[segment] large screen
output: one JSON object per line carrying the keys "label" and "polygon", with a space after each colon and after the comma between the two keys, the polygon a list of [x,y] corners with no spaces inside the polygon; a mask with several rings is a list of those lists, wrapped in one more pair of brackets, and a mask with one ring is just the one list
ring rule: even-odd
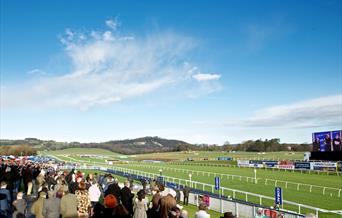
{"label": "large screen", "polygon": [[336,131],[317,132],[312,134],[313,151],[330,152],[342,151],[342,145],[341,140],[342,130],[334,130]]}

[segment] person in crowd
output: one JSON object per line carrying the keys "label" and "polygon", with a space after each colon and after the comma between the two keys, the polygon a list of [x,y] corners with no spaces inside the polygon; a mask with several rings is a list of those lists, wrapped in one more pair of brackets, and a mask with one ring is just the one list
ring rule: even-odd
{"label": "person in crowd", "polygon": [[159,191],[160,190],[156,189],[152,191],[153,196],[152,197],[152,201],[151,199],[150,205],[151,205],[147,212],[147,214],[148,218],[158,218],[159,216],[159,204],[161,197],[160,193],[159,195]]}
{"label": "person in crowd", "polygon": [[207,205],[203,203],[201,203],[198,208],[198,210],[195,214],[195,218],[210,218],[210,214],[208,214],[206,210],[207,210]]}
{"label": "person in crowd", "polygon": [[75,194],[70,193],[68,188],[67,188],[63,190],[65,194],[63,196],[61,199],[60,204],[60,211],[62,218],[77,218],[78,216],[77,206],[78,206],[77,198],[76,198]]}
{"label": "person in crowd", "polygon": [[91,203],[91,207],[94,208],[97,203],[98,203],[101,196],[101,191],[99,185],[96,181],[97,180],[92,180],[91,183],[92,183],[90,187],[89,188],[89,196]]}
{"label": "person in crowd", "polygon": [[124,186],[121,190],[121,200],[122,204],[131,215],[133,214],[133,203],[134,193],[133,195],[130,188],[130,184],[128,180],[124,182]]}
{"label": "person in crowd", "polygon": [[118,201],[116,197],[112,194],[108,194],[104,199],[104,207],[105,207],[103,211],[103,215],[104,217],[108,217],[112,216],[112,215],[114,212],[114,208],[118,205]]}
{"label": "person in crowd", "polygon": [[6,195],[5,196],[5,198],[1,200],[0,201],[0,215],[1,215],[5,217],[11,217],[11,201],[10,192],[7,188],[7,183],[4,181],[3,180],[0,184],[0,194]]}
{"label": "person in crowd", "polygon": [[114,195],[118,201],[120,201],[121,189],[118,184],[118,180],[116,179],[109,185],[108,186],[108,187],[106,191],[105,192],[105,196],[109,195],[110,194]]}
{"label": "person in crowd", "polygon": [[263,209],[262,208],[258,208],[256,212],[255,218],[265,218],[265,216],[263,214]]}
{"label": "person in crowd", "polygon": [[49,190],[53,190],[55,185],[57,184],[57,181],[54,179],[53,174],[52,172],[48,172],[46,177],[45,180],[46,183]]}
{"label": "person in crowd", "polygon": [[334,151],[342,151],[342,146],[341,139],[339,134],[336,134],[333,140],[333,147]]}
{"label": "person in crowd", "polygon": [[174,207],[177,205],[175,198],[172,195],[168,194],[167,195],[161,198],[160,201],[160,210],[159,208],[160,213],[160,217],[163,218],[168,218],[169,211]]}
{"label": "person in crowd", "polygon": [[17,195],[16,200],[12,202],[14,209],[13,218],[16,218],[19,213],[20,215],[20,213],[24,215],[26,214],[26,211],[27,203],[25,199],[23,199],[23,194],[22,192],[18,192]]}
{"label": "person in crowd", "polygon": [[43,206],[44,202],[46,199],[46,193],[44,192],[40,192],[39,195],[38,199],[32,204],[31,209],[31,213],[37,218],[44,218],[43,213]]}
{"label": "person in crowd", "polygon": [[[109,186],[114,183],[114,180],[112,175],[110,174],[108,175],[107,175],[102,179],[103,181],[102,180],[103,185],[103,189],[104,193],[106,193],[108,189]],[[105,195],[106,197],[106,194]]]}
{"label": "person in crowd", "polygon": [[133,177],[130,175],[129,174],[127,181],[128,179],[129,185],[129,187],[132,191],[133,189]]}
{"label": "person in crowd", "polygon": [[56,197],[56,195],[54,191],[49,191],[48,194],[48,199],[45,200],[43,204],[43,209],[42,213],[44,217],[45,218],[59,218],[60,214],[60,199]]}
{"label": "person in crowd", "polygon": [[181,217],[184,218],[189,218],[188,212],[189,211],[182,209],[181,213]]}
{"label": "person in crowd", "polygon": [[147,214],[146,212],[148,208],[147,207],[147,203],[145,199],[145,192],[142,188],[137,194],[137,197],[134,202],[134,213],[133,218],[147,218]]}
{"label": "person in crowd", "polygon": [[232,212],[225,212],[223,216],[219,217],[222,218],[235,218],[235,217]]}
{"label": "person in crowd", "polygon": [[41,172],[40,167],[38,164],[35,164],[32,170],[32,194],[35,196],[37,196],[38,192],[39,184],[42,184],[43,180],[42,181],[42,177],[39,177],[37,181],[37,178]]}
{"label": "person in crowd", "polygon": [[29,163],[23,168],[22,173],[22,174],[24,185],[25,191],[27,196],[30,196],[31,195],[32,187],[32,179],[33,177],[32,172],[32,168],[30,163]]}
{"label": "person in crowd", "polygon": [[75,191],[75,195],[77,199],[77,205],[78,203],[77,209],[78,207],[78,213],[79,217],[87,217],[89,213],[91,207],[91,203],[88,190],[86,190],[86,183],[81,181],[79,184],[78,190]]}
{"label": "person in crowd", "polygon": [[171,209],[169,213],[169,216],[167,217],[172,218],[182,218],[181,215],[181,209],[178,207],[176,206],[172,208]]}
{"label": "person in crowd", "polygon": [[142,187],[143,185],[143,189],[146,193],[147,180],[145,178],[141,178],[140,180]]}
{"label": "person in crowd", "polygon": [[187,186],[184,186],[183,191],[183,203],[184,205],[188,205],[190,190],[191,189]]}
{"label": "person in crowd", "polygon": [[104,216],[104,211],[105,207],[100,203],[99,202],[97,203],[96,204],[93,209],[93,213],[91,217],[94,218],[103,218]]}
{"label": "person in crowd", "polygon": [[118,218],[131,218],[131,215],[130,214],[123,204],[120,204],[118,205],[114,208],[113,217]]}

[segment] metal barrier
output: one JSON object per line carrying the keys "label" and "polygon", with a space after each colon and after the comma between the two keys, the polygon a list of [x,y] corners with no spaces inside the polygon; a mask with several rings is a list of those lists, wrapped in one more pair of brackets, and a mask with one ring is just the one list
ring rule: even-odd
{"label": "metal barrier", "polygon": [[[176,183],[180,185],[187,185],[197,190],[207,191],[209,193],[214,193],[214,185],[184,179],[167,176],[162,176],[166,181]],[[224,191],[231,191],[233,194],[233,198],[235,198],[235,194],[238,193],[246,196],[246,201],[248,201],[250,195],[254,197],[259,198],[260,202],[264,202],[264,199],[274,201],[274,198],[267,196],[257,194],[229,188],[225,187],[221,187],[220,190],[221,193],[227,193]],[[147,178],[156,178],[161,175],[157,174],[143,171],[135,170],[114,166],[113,165],[112,169],[122,173],[135,175]],[[282,202],[297,208],[300,215],[304,208],[315,212],[318,218],[319,212],[326,213],[330,213],[339,214],[335,211],[331,211],[319,208],[301,204],[285,200]],[[106,171],[108,166],[104,164],[102,164],[106,167],[101,167],[97,166],[92,168],[87,168],[87,166],[82,167],[79,169],[92,169]],[[80,161],[75,159],[75,162],[86,164],[90,163]],[[290,212],[297,213],[292,211]],[[69,158],[72,159],[74,158]]]}
{"label": "metal barrier", "polygon": [[[235,199],[229,199],[226,197],[206,191],[201,190],[193,188],[191,188],[191,192],[189,196],[189,204],[198,206],[199,202],[200,196],[206,195],[210,196],[210,204],[208,209],[222,213],[230,211],[238,217],[245,218],[255,217],[257,208],[261,208],[265,210],[271,210],[283,214],[287,218],[303,218],[304,215],[297,213],[284,210],[274,210],[270,208],[248,202],[243,201]],[[157,174],[148,173],[144,175],[135,174],[128,172],[131,170],[125,171],[118,170],[113,167],[112,169],[104,167],[88,166],[59,166],[60,169],[75,169],[86,170],[84,169],[98,170],[117,175],[123,177],[130,177],[136,180],[146,179],[149,180],[154,179]],[[186,184],[180,182],[176,184],[181,190]],[[166,182],[166,187],[175,188],[171,186]],[[169,177],[164,177],[168,182]],[[184,196],[181,192],[181,198]]]}
{"label": "metal barrier", "polygon": [[235,175],[231,174],[215,173],[211,172],[194,170],[188,169],[181,169],[169,167],[159,166],[152,166],[152,164],[139,164],[141,165],[134,164],[130,164],[130,166],[143,167],[151,167],[157,169],[164,169],[173,171],[177,172],[190,173],[194,175],[196,173],[197,175],[202,174],[202,176],[206,175],[211,176],[209,175],[215,176],[213,177],[220,176],[222,180],[225,176],[228,180],[230,177],[233,181],[234,179],[235,178],[241,180],[239,181],[243,180],[247,182],[256,183],[260,180],[264,180],[264,184],[266,185],[270,184],[270,182],[276,187],[280,183],[285,185],[285,188],[288,188],[289,185],[293,185],[296,186],[296,190],[299,191],[301,187],[305,187],[309,188],[309,192],[313,192],[313,188],[321,190],[321,192],[324,196],[330,189],[330,191],[335,192],[338,197],[342,197],[341,196],[342,189],[338,188],[323,186],[309,184],[292,182],[288,181],[271,179],[265,178],[257,178],[245,176]]}

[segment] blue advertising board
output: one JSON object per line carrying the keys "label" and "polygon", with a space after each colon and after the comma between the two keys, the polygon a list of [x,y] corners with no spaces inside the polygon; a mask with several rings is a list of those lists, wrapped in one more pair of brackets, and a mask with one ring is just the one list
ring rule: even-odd
{"label": "blue advertising board", "polygon": [[220,186],[220,177],[215,177],[215,190],[219,190]]}
{"label": "blue advertising board", "polygon": [[270,168],[274,167],[278,165],[278,161],[263,161],[263,162],[265,166],[266,167],[270,167]]}
{"label": "blue advertising board", "polygon": [[294,168],[297,169],[310,169],[311,167],[311,166],[310,162],[295,162],[294,164]]}
{"label": "blue advertising board", "polygon": [[275,204],[282,205],[282,191],[281,187],[276,187],[275,190]]}
{"label": "blue advertising board", "polygon": [[221,161],[226,161],[233,160],[233,158],[231,157],[218,157],[218,160]]}
{"label": "blue advertising board", "polygon": [[249,163],[252,164],[263,164],[263,161],[259,160],[250,160]]}
{"label": "blue advertising board", "polygon": [[170,182],[166,182],[166,186],[170,188],[175,189],[175,190],[179,188],[178,184],[177,184]]}

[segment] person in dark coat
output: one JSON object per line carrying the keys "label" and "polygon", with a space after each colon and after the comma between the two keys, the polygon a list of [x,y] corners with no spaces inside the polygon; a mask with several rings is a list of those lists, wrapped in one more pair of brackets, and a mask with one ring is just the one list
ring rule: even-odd
{"label": "person in dark coat", "polygon": [[118,183],[117,179],[114,183],[110,184],[105,192],[105,196],[109,195],[110,194],[114,195],[118,201],[119,203],[120,201],[121,193],[121,189],[118,184]]}
{"label": "person in dark coat", "polygon": [[132,216],[133,212],[133,200],[134,194],[132,194],[131,189],[129,187],[130,184],[129,181],[125,181],[124,186],[121,190],[121,201],[123,205]]}
{"label": "person in dark coat", "polygon": [[186,185],[183,189],[183,203],[184,205],[188,205],[190,190],[191,189],[187,186]]}
{"label": "person in dark coat", "polygon": [[0,194],[2,194],[6,196],[6,198],[1,200],[0,201],[0,217],[1,215],[3,216],[10,217],[12,215],[11,212],[11,200],[10,193],[8,189],[6,189],[7,187],[7,183],[4,181],[2,181],[0,185],[1,185],[0,190]]}
{"label": "person in dark coat", "polygon": [[336,134],[333,140],[333,147],[334,151],[342,151],[342,146],[341,139],[339,134]]}
{"label": "person in dark coat", "polygon": [[331,141],[332,143],[330,136],[330,134],[326,134],[326,136],[324,142],[325,147],[325,151],[332,151],[333,147],[332,149],[332,145]]}
{"label": "person in dark coat", "polygon": [[121,204],[117,205],[114,209],[112,218],[113,217],[118,218],[131,218],[131,216],[127,209],[125,208],[123,204]]}

